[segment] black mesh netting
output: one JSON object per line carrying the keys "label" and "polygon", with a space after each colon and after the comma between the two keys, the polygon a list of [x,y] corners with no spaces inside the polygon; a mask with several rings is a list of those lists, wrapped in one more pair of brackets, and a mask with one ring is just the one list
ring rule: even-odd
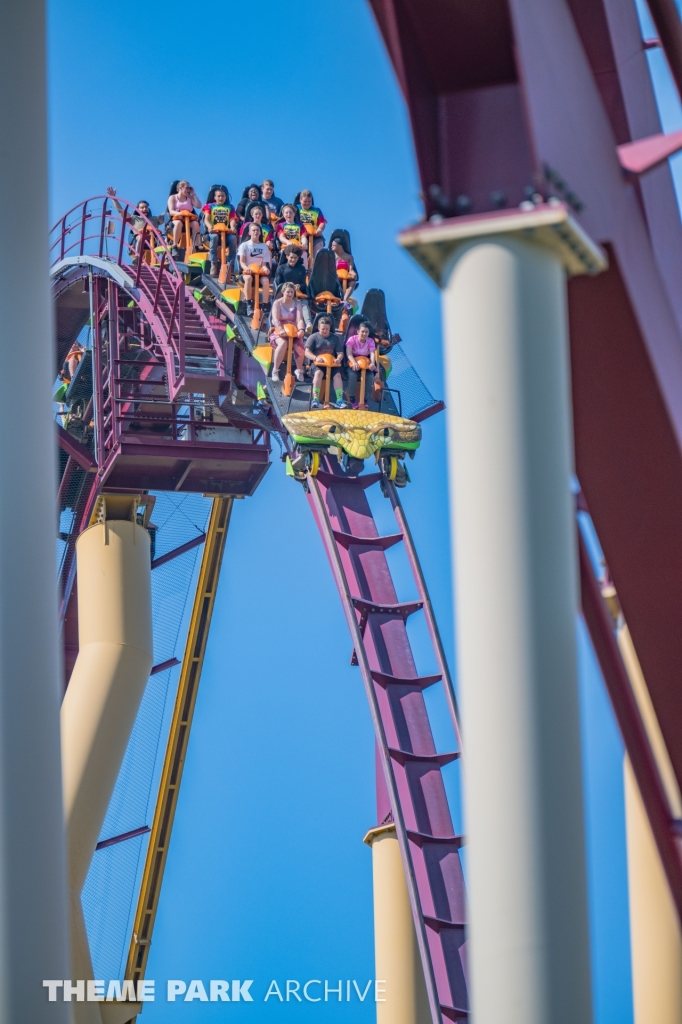
{"label": "black mesh netting", "polygon": [[407,418],[414,416],[437,403],[432,395],[414,368],[405,352],[402,344],[398,344],[390,352],[389,356],[392,362],[392,369],[387,380],[387,386],[393,391],[398,391],[400,396],[401,415]]}

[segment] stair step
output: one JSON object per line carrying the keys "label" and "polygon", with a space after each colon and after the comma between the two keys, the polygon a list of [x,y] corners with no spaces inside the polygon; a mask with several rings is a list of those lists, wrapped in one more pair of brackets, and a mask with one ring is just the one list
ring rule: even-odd
{"label": "stair step", "polygon": [[379,548],[384,551],[397,544],[403,540],[403,533],[373,537],[362,537],[334,529],[333,534],[338,544],[347,549],[351,544],[355,545],[370,546]]}
{"label": "stair step", "polygon": [[450,1006],[444,1004],[440,1004],[441,1013],[450,1020],[456,1022],[468,1019],[469,1015],[468,1011],[463,1009]]}
{"label": "stair step", "polygon": [[394,759],[403,764],[420,762],[435,765],[441,767],[453,762],[461,757],[461,753],[457,751],[442,753],[424,754],[420,754],[389,747],[389,752]]}
{"label": "stair step", "polygon": [[423,690],[441,681],[443,676],[440,674],[426,676],[409,678],[403,678],[376,671],[372,671],[372,678],[377,684],[385,687],[393,685],[408,686],[417,688]]}
{"label": "stair step", "polygon": [[423,602],[420,601],[380,604],[357,597],[352,597],[351,599],[355,608],[363,614],[363,617],[370,614],[386,614],[405,619],[423,607]]}
{"label": "stair step", "polygon": [[466,922],[462,921],[455,921],[455,922],[439,918],[429,915],[424,915],[424,922],[434,929],[438,930],[450,928],[451,929],[466,928]]}
{"label": "stair step", "polygon": [[406,829],[406,833],[409,838],[421,846],[431,844],[449,844],[453,845],[458,849],[462,847],[465,843],[465,837],[462,835],[457,835],[441,837]]}

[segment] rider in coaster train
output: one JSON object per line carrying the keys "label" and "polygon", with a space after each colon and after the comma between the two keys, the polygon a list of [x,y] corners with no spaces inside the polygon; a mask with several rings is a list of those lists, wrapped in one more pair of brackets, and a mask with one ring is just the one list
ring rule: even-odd
{"label": "rider in coaster train", "polygon": [[279,222],[276,229],[277,240],[281,249],[292,245],[301,249],[303,266],[307,268],[308,263],[307,254],[307,235],[298,218],[298,212],[294,204],[284,204],[282,208],[282,218]]}
{"label": "rider in coaster train", "polygon": [[[320,355],[328,353],[334,356],[335,365],[340,368],[334,373],[332,380],[336,401],[334,406],[339,409],[347,408],[343,393],[343,384],[340,370],[343,360],[343,339],[338,335],[332,332],[333,322],[331,317],[325,314],[317,318],[318,330],[310,335],[306,343],[305,355],[312,363]],[[319,409],[322,382],[325,372],[322,367],[316,367],[313,378],[313,398],[310,409]]]}
{"label": "rider in coaster train", "polygon": [[296,365],[295,377],[299,382],[304,380],[303,364],[304,360],[304,347],[303,340],[305,332],[305,325],[301,301],[296,300],[296,288],[293,283],[288,282],[283,285],[281,295],[273,303],[271,314],[271,324],[270,341],[274,349],[273,366],[271,376],[273,381],[279,381],[279,368],[283,360],[289,344],[289,336],[285,329],[286,324],[295,326],[297,334],[293,349]]}
{"label": "rider in coaster train", "polygon": [[[202,205],[192,185],[188,181],[180,179],[177,183],[177,191],[170,194],[168,200],[168,210],[171,216],[188,212],[193,214],[196,209],[201,209]],[[171,255],[175,258],[179,256],[179,243],[183,228],[183,220],[179,218],[172,221],[172,239],[173,243]],[[199,224],[198,219],[190,221],[190,228],[193,246],[199,231]]]}
{"label": "rider in coaster train", "polygon": [[242,241],[249,239],[249,228],[251,223],[255,223],[261,228],[263,240],[267,243],[271,251],[275,241],[273,229],[264,218],[264,213],[263,209],[260,205],[252,204],[247,214],[247,219],[241,227],[239,234],[239,240]]}
{"label": "rider in coaster train", "polygon": [[212,185],[209,191],[206,204],[202,207],[202,211],[205,229],[209,237],[210,248],[209,253],[211,266],[210,271],[211,276],[218,276],[220,269],[219,258],[220,234],[212,229],[215,224],[225,224],[233,233],[226,236],[230,260],[235,258],[237,246],[236,233],[238,222],[237,215],[229,200],[229,193],[225,185]]}
{"label": "rider in coaster train", "polygon": [[283,201],[275,195],[275,189],[274,182],[270,179],[265,179],[261,186],[261,199],[266,206],[270,223],[274,227],[280,218],[283,204]]}
{"label": "rider in coaster train", "polygon": [[311,230],[314,237],[314,247],[310,257],[314,260],[316,254],[324,245],[323,231],[327,222],[321,210],[315,206],[312,191],[303,189],[297,196],[294,203],[297,209],[300,222],[305,226],[307,230]]}
{"label": "rider in coaster train", "polygon": [[370,386],[377,368],[376,363],[376,345],[374,340],[370,335],[370,326],[366,322],[358,325],[357,332],[346,340],[346,352],[350,368],[348,375],[348,392],[353,408],[358,408],[355,399],[358,378],[360,370],[356,357],[363,356],[370,358],[370,367],[367,371],[367,379]]}
{"label": "rider in coaster train", "polygon": [[334,254],[336,261],[336,271],[343,270],[347,271],[349,275],[344,292],[344,301],[348,302],[358,283],[358,276],[355,264],[354,258],[351,253],[344,248],[344,239],[340,232],[333,232],[330,243],[330,249]]}
{"label": "rider in coaster train", "polygon": [[253,263],[260,267],[261,280],[263,289],[263,302],[267,303],[269,299],[269,276],[271,264],[271,254],[268,246],[262,237],[262,228],[253,221],[249,225],[249,239],[240,244],[237,252],[241,270],[244,277],[244,290],[247,303],[247,315],[253,315],[253,275],[249,269]]}
{"label": "rider in coaster train", "polygon": [[266,212],[266,208],[261,199],[259,185],[252,183],[244,188],[241,199],[237,205],[237,214],[243,223],[247,218],[247,208],[253,203],[257,203],[262,206],[264,214]]}
{"label": "rider in coaster train", "polygon": [[[292,283],[295,287],[296,291],[307,297],[308,293],[306,271],[301,258],[302,250],[293,244],[285,246],[282,252],[283,259],[279,264],[276,271],[274,281],[275,292],[278,293],[285,283]],[[301,302],[307,333],[312,331],[312,323],[309,305],[306,298],[302,298]]]}
{"label": "rider in coaster train", "polygon": [[[135,243],[143,231],[146,220],[156,227],[161,227],[165,219],[165,214],[153,216],[149,203],[145,200],[139,200],[135,209],[128,211],[127,223],[130,227],[129,243]],[[115,208],[122,218],[125,212],[116,198],[117,190],[112,186],[108,186],[106,190],[108,195],[112,198]],[[148,245],[153,244],[150,238]]]}

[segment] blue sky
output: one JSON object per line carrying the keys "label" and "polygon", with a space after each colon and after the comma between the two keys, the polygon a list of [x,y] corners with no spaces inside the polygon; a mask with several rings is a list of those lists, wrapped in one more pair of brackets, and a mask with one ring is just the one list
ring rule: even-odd
{"label": "blue sky", "polygon": [[[151,978],[252,978],[259,994],[272,979],[367,979],[373,976],[371,856],[361,837],[374,822],[373,736],[358,672],[349,666],[350,642],[322,548],[301,489],[275,463],[255,496],[235,506],[148,972]],[[397,230],[420,217],[419,187],[405,109],[366,0],[264,2],[254,5],[118,0],[107,5],[61,0],[50,5],[51,208],[54,216],[112,184],[129,200],[149,199],[154,213],[163,209],[171,179],[186,177],[202,196],[214,181],[226,182],[234,198],[249,181],[272,177],[283,199],[308,186],[332,225],[349,228],[363,285],[385,288],[390,318],[417,369],[437,398],[443,395],[438,290],[394,243]],[[596,1024],[628,1024],[632,1020],[622,798],[622,748],[588,642],[579,630]],[[454,666],[444,416],[429,421],[404,499],[450,660]],[[158,1002],[145,1008],[144,1024],[221,1020],[229,1013],[265,1021],[297,1018],[371,1021],[375,1012],[371,1003],[284,1005],[274,1000],[256,1006]],[[659,53],[651,57],[667,127],[680,127],[680,116]],[[418,657],[427,653],[418,625],[413,636]]]}

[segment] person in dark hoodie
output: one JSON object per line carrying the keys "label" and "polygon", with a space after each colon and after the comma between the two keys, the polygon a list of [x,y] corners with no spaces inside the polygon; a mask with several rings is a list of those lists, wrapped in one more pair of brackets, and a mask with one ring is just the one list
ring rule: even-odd
{"label": "person in dark hoodie", "polygon": [[[302,260],[302,250],[294,245],[288,245],[283,249],[282,254],[284,258],[277,268],[274,280],[274,286],[276,294],[285,283],[294,283],[301,302],[306,329],[306,333],[310,333],[312,329],[312,321],[307,296],[308,295],[306,270]],[[301,295],[306,296],[301,299]]]}

